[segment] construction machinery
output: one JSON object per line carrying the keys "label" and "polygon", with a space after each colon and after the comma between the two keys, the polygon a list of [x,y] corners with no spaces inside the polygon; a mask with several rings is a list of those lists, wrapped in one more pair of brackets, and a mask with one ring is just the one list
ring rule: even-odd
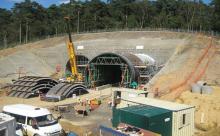
{"label": "construction machinery", "polygon": [[67,44],[67,48],[70,64],[71,71],[71,75],[67,77],[66,76],[66,80],[67,82],[76,83],[82,83],[83,79],[82,75],[78,72],[76,61],[76,55],[73,42],[72,43],[72,39],[70,29],[70,18],[68,17],[64,17],[65,20],[67,25],[67,31],[69,40],[68,40]]}

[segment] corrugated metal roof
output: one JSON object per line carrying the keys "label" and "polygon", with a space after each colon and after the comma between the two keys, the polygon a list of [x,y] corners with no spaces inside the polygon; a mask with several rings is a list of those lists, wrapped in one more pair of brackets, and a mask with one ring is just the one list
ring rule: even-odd
{"label": "corrugated metal roof", "polygon": [[169,110],[160,108],[151,106],[143,105],[134,105],[136,106],[131,106],[119,109],[120,110],[122,110],[130,113],[137,114],[142,116],[151,117],[159,115],[166,113],[172,112]]}
{"label": "corrugated metal roof", "polygon": [[136,103],[148,105],[161,108],[170,110],[174,111],[178,111],[191,108],[194,108],[194,106],[183,104],[176,103],[162,100],[155,99],[149,98],[140,97],[136,97],[134,98],[123,98],[124,100],[134,102]]}

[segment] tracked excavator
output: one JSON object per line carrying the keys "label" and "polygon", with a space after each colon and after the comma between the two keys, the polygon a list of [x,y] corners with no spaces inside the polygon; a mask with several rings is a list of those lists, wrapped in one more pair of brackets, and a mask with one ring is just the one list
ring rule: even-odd
{"label": "tracked excavator", "polygon": [[86,86],[83,85],[83,79],[82,74],[78,72],[76,61],[76,56],[70,30],[70,18],[68,17],[64,17],[65,21],[67,25],[68,42],[67,43],[67,50],[69,58],[71,70],[71,75],[65,78],[62,82],[58,82],[48,77],[43,77],[29,76],[21,77],[14,81],[11,87],[11,91],[9,94],[9,96],[25,98],[28,98],[32,97],[37,96],[41,93],[46,94],[45,96],[45,100],[50,101],[57,101],[70,97],[74,94],[77,95],[81,95],[87,93],[88,93]]}

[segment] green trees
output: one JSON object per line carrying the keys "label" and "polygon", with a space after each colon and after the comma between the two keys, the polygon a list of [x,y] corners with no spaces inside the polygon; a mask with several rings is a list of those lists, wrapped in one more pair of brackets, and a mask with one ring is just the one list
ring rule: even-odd
{"label": "green trees", "polygon": [[29,41],[27,40],[31,40],[34,38],[39,37],[39,36],[48,34],[48,28],[47,24],[48,24],[47,20],[48,18],[46,10],[41,5],[36,2],[33,2],[29,0],[25,0],[25,1],[20,3],[16,3],[12,11],[14,18],[14,22],[18,29],[20,26],[20,36],[19,36],[21,41],[20,42],[24,41],[26,43]]}
{"label": "green trees", "polygon": [[216,31],[220,31],[220,1],[218,0],[213,0],[211,4],[213,9],[213,14],[212,18],[213,16],[212,21],[212,29]]}
{"label": "green trees", "polygon": [[12,16],[11,12],[5,9],[1,9],[0,7],[0,31],[1,29],[0,33],[0,37],[1,37],[0,43],[3,47],[0,48],[7,47],[8,39],[10,36],[10,34],[11,30],[9,26],[11,26],[11,20],[12,22],[11,16]]}
{"label": "green trees", "polygon": [[103,2],[102,0],[93,0],[84,2],[72,0],[67,4],[55,5],[45,8],[37,2],[30,0],[26,0],[20,3],[16,3],[11,10],[0,9],[0,48],[5,48],[13,43],[26,43],[29,41],[50,35],[57,35],[65,32],[65,23],[63,19],[64,16],[71,16],[71,28],[73,32],[92,31],[92,30],[107,29],[138,28],[142,29],[147,27],[162,28],[167,28],[184,29],[192,31],[200,31],[207,30],[220,31],[220,0],[212,0],[211,5],[204,4],[202,0],[159,0],[155,1],[151,0],[107,0],[107,2]]}
{"label": "green trees", "polygon": [[48,31],[50,35],[59,35],[57,34],[63,32],[63,27],[62,29],[63,24],[62,17],[62,12],[61,14],[60,9],[59,7],[55,5],[51,5],[47,10],[47,24],[49,27],[48,26]]}

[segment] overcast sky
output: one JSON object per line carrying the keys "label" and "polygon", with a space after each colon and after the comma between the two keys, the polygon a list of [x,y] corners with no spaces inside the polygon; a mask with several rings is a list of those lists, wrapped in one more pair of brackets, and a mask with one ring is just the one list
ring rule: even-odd
{"label": "overcast sky", "polygon": [[[51,4],[55,4],[58,5],[62,3],[67,3],[70,1],[68,0],[34,0],[36,1],[45,7],[49,7]],[[9,9],[13,7],[14,3],[23,1],[25,0],[0,0],[0,8],[5,8]],[[208,3],[212,0],[202,0],[206,3]],[[102,0],[104,1],[106,0]]]}

